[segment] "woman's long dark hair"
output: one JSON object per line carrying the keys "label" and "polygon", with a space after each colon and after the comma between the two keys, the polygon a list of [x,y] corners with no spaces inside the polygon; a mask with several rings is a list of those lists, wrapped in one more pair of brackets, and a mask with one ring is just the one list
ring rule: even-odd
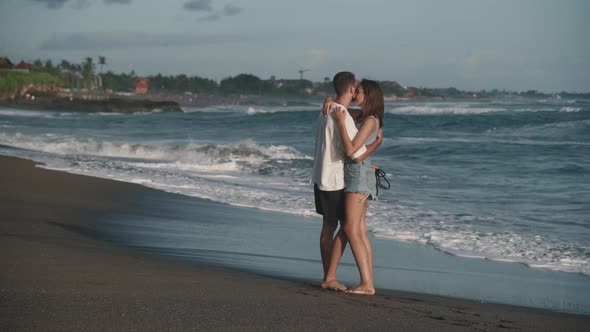
{"label": "woman's long dark hair", "polygon": [[379,121],[379,128],[383,128],[384,108],[384,100],[382,92],[380,87],[376,81],[364,79],[360,83],[363,88],[365,95],[365,101],[362,107],[363,111],[362,120],[363,121],[369,116],[374,115]]}

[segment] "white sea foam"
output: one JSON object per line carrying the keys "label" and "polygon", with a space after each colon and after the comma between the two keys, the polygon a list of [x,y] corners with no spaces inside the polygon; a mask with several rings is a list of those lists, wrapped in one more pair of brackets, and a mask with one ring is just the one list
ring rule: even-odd
{"label": "white sea foam", "polygon": [[256,108],[250,105],[245,112],[248,115],[265,114],[269,114],[283,112],[287,112],[310,111],[318,111],[322,108],[320,105],[316,106],[302,106],[296,109],[292,108],[287,108],[283,106],[270,106],[263,108]]}
{"label": "white sea foam", "polygon": [[[124,113],[112,112],[96,112],[92,113],[89,113],[89,115],[94,116],[119,116],[123,115],[127,116],[128,115]],[[138,112],[134,113],[132,114],[142,114]],[[144,113],[148,113],[150,112],[146,112]]]}
{"label": "white sea foam", "polygon": [[[491,137],[487,138],[469,138],[461,137],[439,138],[415,137],[406,137],[401,136],[393,138],[385,138],[380,148],[397,147],[407,145],[416,145],[428,143],[463,143],[474,144],[483,143],[487,144],[491,143],[498,144],[516,144],[521,145],[544,146],[578,145],[581,146],[590,146],[590,142],[566,141],[547,141],[528,139],[524,137],[515,137],[514,139],[498,138]],[[493,129],[486,131],[490,134],[494,133]]]}
{"label": "white sea foam", "polygon": [[217,112],[232,111],[232,109],[231,108],[216,106],[197,107],[189,106],[183,106],[182,109],[184,113],[189,113],[210,112]]}
{"label": "white sea foam", "polygon": [[466,105],[462,107],[456,105],[454,106],[436,106],[422,105],[418,106],[410,105],[412,106],[407,106],[392,108],[386,110],[387,113],[396,114],[422,114],[426,115],[449,114],[478,114],[494,112],[500,112],[507,110],[503,108],[494,108],[472,107]]}
{"label": "white sea foam", "polygon": [[529,234],[521,234],[504,227],[506,230],[499,232],[484,232],[476,225],[497,224],[510,224],[509,222],[488,217],[449,214],[401,205],[389,206],[385,208],[376,203],[373,212],[374,217],[367,219],[368,227],[375,236],[390,239],[428,244],[446,252],[459,256],[475,258],[483,258],[500,261],[524,263],[532,267],[572,272],[579,272],[590,275],[590,246],[580,243],[566,243],[554,237]]}
{"label": "white sea foam", "polygon": [[199,112],[203,113],[214,112],[236,113],[240,113],[248,115],[263,114],[270,113],[274,113],[284,111],[284,108],[271,107],[263,109],[250,106],[246,107],[242,106],[232,105],[230,106],[218,106],[196,107],[185,107],[184,110],[185,113],[192,113]]}
{"label": "white sea foam", "polygon": [[425,115],[442,115],[446,114],[461,115],[466,115],[481,114],[499,112],[530,112],[534,113],[539,112],[553,112],[557,111],[564,112],[578,112],[583,110],[582,108],[570,107],[563,107],[559,109],[555,107],[531,108],[521,108],[511,109],[499,107],[482,107],[485,105],[471,105],[467,104],[463,105],[459,104],[446,105],[434,104],[430,105],[426,104],[416,105],[408,105],[399,107],[394,105],[387,105],[386,113],[394,114]]}
{"label": "white sea foam", "polygon": [[44,111],[37,111],[25,110],[6,108],[2,108],[4,109],[0,109],[0,115],[9,116],[30,117],[41,117],[50,115],[54,116],[59,114],[58,112]]}
{"label": "white sea foam", "polygon": [[540,112],[553,112],[557,110],[554,108],[548,107],[544,107],[546,108],[519,108],[511,111],[516,112],[529,112],[533,113]]}
{"label": "white sea foam", "polygon": [[159,163],[141,163],[129,162],[128,164],[135,167],[155,169],[172,170],[195,171],[209,171],[213,172],[226,171],[238,171],[240,168],[238,164],[234,161],[224,163],[204,164],[191,163],[181,162],[175,161],[177,162]]}
{"label": "white sea foam", "polygon": [[256,109],[252,107],[248,107],[247,111],[245,112],[249,115],[259,114],[270,113],[274,113],[277,111],[272,111],[260,109]]}
{"label": "white sea foam", "polygon": [[195,107],[185,107],[184,110],[185,113],[196,113],[194,112],[207,113],[211,112],[220,113],[235,113],[247,115],[266,114],[270,114],[282,112],[314,111],[318,111],[321,107],[321,105],[315,106],[301,106],[297,108],[288,108],[285,106],[262,106],[262,108],[258,106],[227,105],[229,106],[221,106]]}
{"label": "white sea foam", "polygon": [[560,112],[579,112],[583,110],[582,108],[572,107],[562,107],[560,110]]}
{"label": "white sea foam", "polygon": [[138,159],[154,161],[168,161],[164,163],[136,164],[135,166],[155,168],[165,168],[187,170],[236,170],[242,167],[254,168],[272,160],[276,161],[302,159],[310,160],[311,158],[300,153],[291,147],[282,145],[260,146],[253,141],[248,140],[235,144],[186,144],[176,145],[146,144],[110,141],[97,141],[93,139],[84,139],[66,136],[34,136],[17,133],[13,135],[0,133],[0,144],[8,145],[14,147],[63,155],[82,155]]}

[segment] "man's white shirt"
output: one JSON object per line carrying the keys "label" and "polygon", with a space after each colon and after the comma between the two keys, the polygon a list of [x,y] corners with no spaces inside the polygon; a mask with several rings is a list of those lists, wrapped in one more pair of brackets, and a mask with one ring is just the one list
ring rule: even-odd
{"label": "man's white shirt", "polygon": [[[321,113],[318,118],[316,132],[316,140],[312,178],[312,182],[318,185],[318,188],[323,191],[331,191],[340,190],[345,188],[344,177],[344,162],[345,154],[338,126],[333,116],[334,111],[338,108],[344,108],[342,104],[333,103],[326,117]],[[345,124],[349,138],[352,140],[358,131],[350,114],[346,110]],[[367,151],[364,145],[351,157],[354,159],[360,156]]]}

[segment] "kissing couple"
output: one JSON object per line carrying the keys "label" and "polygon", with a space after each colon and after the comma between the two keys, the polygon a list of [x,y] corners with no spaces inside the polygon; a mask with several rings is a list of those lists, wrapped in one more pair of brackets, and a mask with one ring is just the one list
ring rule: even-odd
{"label": "kissing couple", "polygon": [[[376,199],[376,190],[375,167],[369,159],[383,141],[382,131],[384,112],[384,101],[382,92],[377,82],[364,79],[359,83],[352,72],[339,72],[332,78],[336,97],[334,101],[329,96],[324,103],[322,113],[318,116],[312,177],[316,212],[324,217],[320,238],[320,249],[324,273],[321,288],[342,291],[350,294],[375,295],[372,250],[366,228],[366,213],[368,201]],[[343,253],[349,242],[360,276],[360,283],[349,288],[337,280],[336,272]],[[359,108],[355,109],[349,108],[352,102]]]}

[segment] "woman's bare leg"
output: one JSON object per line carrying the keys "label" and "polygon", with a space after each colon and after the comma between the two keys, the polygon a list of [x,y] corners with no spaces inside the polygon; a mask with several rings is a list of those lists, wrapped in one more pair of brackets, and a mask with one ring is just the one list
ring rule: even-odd
{"label": "woman's bare leg", "polygon": [[371,274],[371,279],[374,280],[373,275],[373,254],[371,244],[369,239],[368,236],[366,225],[366,213],[368,205],[369,204],[365,204],[364,209],[362,215],[362,220],[360,225],[361,227],[361,233],[363,236],[363,240],[367,249],[368,254],[369,258],[369,262]]}
{"label": "woman's bare leg", "polygon": [[363,239],[361,223],[367,202],[365,195],[354,193],[345,193],[345,201],[346,219],[344,226],[344,231],[348,240],[360,274],[361,280],[360,284],[348,290],[348,293],[368,295],[373,295],[375,292],[371,267],[371,263],[365,240]]}

